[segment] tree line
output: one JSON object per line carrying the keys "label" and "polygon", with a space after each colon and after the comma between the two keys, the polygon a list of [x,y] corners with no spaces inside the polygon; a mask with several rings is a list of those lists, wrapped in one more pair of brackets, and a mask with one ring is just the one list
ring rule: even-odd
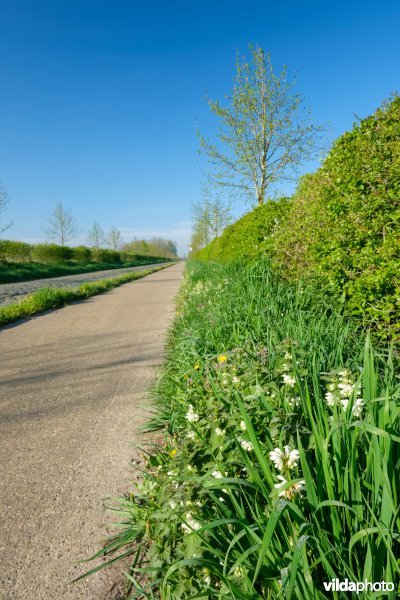
{"label": "tree line", "polygon": [[[172,258],[177,258],[177,247],[175,242],[159,237],[154,237],[149,240],[139,240],[135,238],[132,242],[125,243],[121,232],[114,224],[107,233],[96,219],[86,233],[86,239],[89,246],[93,251],[94,255],[99,254],[101,250],[107,247],[117,252],[121,250],[125,252],[145,256],[158,256]],[[65,247],[80,235],[81,231],[72,212],[65,207],[62,202],[56,202],[48,217],[44,232],[48,241],[60,246]],[[0,184],[0,234],[11,227],[13,223],[5,223],[3,219],[5,210],[9,202],[9,198],[6,188]]]}

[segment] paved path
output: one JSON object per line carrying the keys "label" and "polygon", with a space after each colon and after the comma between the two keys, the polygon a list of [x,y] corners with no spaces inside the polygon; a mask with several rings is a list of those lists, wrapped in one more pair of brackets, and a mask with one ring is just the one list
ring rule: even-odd
{"label": "paved path", "polygon": [[132,477],[127,466],[129,461],[141,456],[131,443],[139,440],[134,430],[145,418],[146,402],[143,395],[154,380],[156,367],[162,362],[165,335],[173,310],[173,299],[178,289],[184,265],[181,263],[98,296],[0,330],[1,371],[0,376],[0,599],[6,600],[102,600],[115,597],[115,593],[109,591],[119,572],[102,572],[75,584],[68,583],[86,568],[73,562],[87,557],[97,550],[106,532],[102,524],[113,519],[103,508],[103,498],[121,495],[127,491]]}
{"label": "paved path", "polygon": [[112,269],[88,273],[71,275],[53,278],[48,278],[22,282],[18,282],[6,284],[0,284],[0,306],[4,306],[18,301],[25,296],[43,287],[74,288],[86,282],[97,281],[103,279],[114,278],[125,273],[137,271],[141,271],[166,263],[156,263],[158,264],[143,265],[135,267],[131,267],[120,269]]}

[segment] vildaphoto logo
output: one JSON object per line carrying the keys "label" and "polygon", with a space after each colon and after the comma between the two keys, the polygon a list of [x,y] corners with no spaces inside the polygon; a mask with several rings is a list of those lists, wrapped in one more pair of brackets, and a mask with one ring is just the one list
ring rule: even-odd
{"label": "vildaphoto logo", "polygon": [[382,582],[370,582],[366,580],[362,582],[356,582],[350,581],[346,578],[343,582],[338,579],[332,579],[331,581],[323,583],[326,591],[344,591],[355,592],[357,595],[361,592],[371,591],[375,592],[384,591],[389,591],[389,592],[394,590],[394,583],[390,582],[380,581]]}

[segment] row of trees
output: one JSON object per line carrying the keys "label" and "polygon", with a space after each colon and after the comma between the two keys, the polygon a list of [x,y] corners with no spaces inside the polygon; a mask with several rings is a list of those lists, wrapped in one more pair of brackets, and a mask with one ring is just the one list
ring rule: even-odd
{"label": "row of trees", "polygon": [[[162,256],[173,258],[177,257],[177,248],[175,242],[161,238],[153,238],[150,240],[135,240],[123,247],[123,237],[118,228],[114,226],[107,232],[102,228],[98,221],[94,221],[87,233],[86,237],[88,244],[97,254],[105,247],[109,247],[115,251],[122,250],[148,256]],[[60,202],[56,202],[47,220],[47,224],[44,230],[47,240],[55,243],[62,247],[66,247],[69,243],[80,235],[81,231],[72,213]],[[12,223],[5,224],[2,220],[3,215],[9,201],[7,190],[0,184],[0,234],[11,227]]]}
{"label": "row of trees", "polygon": [[214,140],[207,138],[198,130],[201,154],[205,155],[208,165],[205,175],[208,184],[226,191],[225,198],[229,198],[228,203],[220,198],[211,200],[209,192],[193,209],[193,234],[191,244],[193,251],[205,246],[210,238],[218,236],[230,219],[230,208],[232,200],[242,198],[251,205],[262,205],[275,189],[276,184],[283,181],[291,181],[298,177],[298,168],[306,161],[314,158],[321,149],[320,136],[322,129],[310,120],[310,111],[304,105],[301,96],[293,92],[294,81],[288,81],[286,66],[276,75],[270,56],[262,48],[250,46],[250,60],[237,54],[234,83],[230,94],[226,95],[223,103],[205,97],[211,112],[217,119],[218,126]]}

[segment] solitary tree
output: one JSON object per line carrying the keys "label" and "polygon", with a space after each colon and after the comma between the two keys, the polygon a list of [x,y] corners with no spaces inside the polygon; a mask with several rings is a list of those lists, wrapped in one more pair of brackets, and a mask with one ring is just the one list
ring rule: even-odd
{"label": "solitary tree", "polygon": [[123,240],[121,232],[114,226],[112,226],[112,227],[108,234],[107,239],[108,244],[116,251],[120,248],[121,245]]}
{"label": "solitary tree", "polygon": [[6,188],[0,184],[0,234],[7,230],[9,228],[13,225],[13,221],[6,224],[2,222],[3,216],[3,214],[9,202],[9,196]]}
{"label": "solitary tree", "polygon": [[64,246],[70,241],[79,235],[79,229],[71,212],[66,209],[61,202],[56,202],[52,212],[48,218],[48,225],[44,230],[48,239],[62,246]]}
{"label": "solitary tree", "polygon": [[98,222],[94,221],[91,227],[88,231],[87,236],[87,240],[90,246],[93,247],[96,251],[98,253],[102,246],[106,244],[107,240],[105,232]]}
{"label": "solitary tree", "polygon": [[287,81],[285,66],[279,76],[275,74],[270,55],[265,53],[261,48],[250,46],[251,61],[249,62],[237,55],[235,80],[231,93],[225,97],[226,101],[223,106],[220,102],[206,98],[212,113],[219,119],[219,126],[214,143],[198,132],[201,150],[205,153],[210,163],[209,180],[256,200],[258,204],[263,204],[266,198],[266,192],[272,185],[281,180],[292,178],[294,170],[303,162],[314,156],[317,137],[321,128],[315,126],[309,119],[309,112],[304,109],[301,96],[292,92],[293,84]]}

